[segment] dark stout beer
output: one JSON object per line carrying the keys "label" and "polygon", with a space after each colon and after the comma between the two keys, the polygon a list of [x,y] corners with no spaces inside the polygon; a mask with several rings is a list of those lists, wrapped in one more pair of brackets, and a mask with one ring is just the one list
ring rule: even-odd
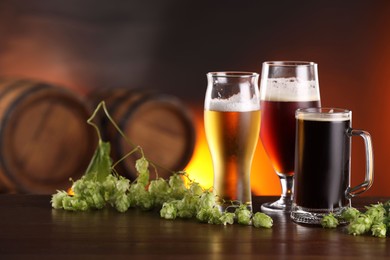
{"label": "dark stout beer", "polygon": [[297,115],[297,119],[296,123],[297,129],[296,144],[295,187],[295,197],[294,202],[301,207],[313,209],[328,209],[339,208],[347,205],[348,201],[346,198],[345,193],[349,185],[350,163],[350,138],[346,132],[351,126],[350,118],[322,118],[316,115]]}

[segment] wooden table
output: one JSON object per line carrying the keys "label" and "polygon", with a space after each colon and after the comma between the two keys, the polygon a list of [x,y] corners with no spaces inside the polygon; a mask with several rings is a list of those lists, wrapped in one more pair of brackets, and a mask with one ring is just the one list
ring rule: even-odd
{"label": "wooden table", "polygon": [[[382,239],[369,236],[353,236],[346,234],[343,228],[332,230],[298,225],[292,222],[287,215],[280,214],[272,215],[275,226],[271,229],[260,229],[236,224],[227,226],[206,224],[201,224],[194,220],[176,220],[172,221],[161,219],[157,212],[148,212],[132,209],[125,213],[119,213],[111,209],[87,212],[69,212],[51,209],[50,196],[34,195],[0,195],[0,259],[16,258],[41,259],[111,259],[125,258],[148,259],[236,259],[240,257],[258,259],[385,259],[390,258],[390,238]],[[353,206],[359,206],[388,200],[383,198],[356,198]],[[276,199],[271,197],[254,197],[254,208],[259,209],[261,203]]]}

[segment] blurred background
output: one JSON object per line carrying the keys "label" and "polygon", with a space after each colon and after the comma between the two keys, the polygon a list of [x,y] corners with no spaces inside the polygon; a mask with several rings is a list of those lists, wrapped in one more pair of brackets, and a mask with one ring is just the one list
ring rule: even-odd
{"label": "blurred background", "polygon": [[[262,1],[204,0],[190,1],[168,0],[161,1],[143,0],[135,1],[17,0],[10,1],[2,0],[0,4],[0,77],[30,78],[66,87],[84,97],[102,88],[151,88],[178,97],[191,112],[196,128],[196,145],[192,158],[186,168],[192,177],[206,186],[212,186],[212,174],[211,161],[204,138],[202,121],[204,95],[206,88],[206,72],[214,71],[239,70],[261,72],[262,61],[270,60],[306,60],[318,63],[322,105],[346,108],[353,110],[353,127],[368,130],[373,138],[375,162],[375,178],[373,187],[364,195],[390,196],[390,175],[387,164],[390,141],[390,101],[390,30],[390,1]],[[255,157],[251,178],[254,193],[258,195],[280,195],[279,182],[259,142]],[[352,185],[364,180],[364,148],[361,140],[353,139]]]}

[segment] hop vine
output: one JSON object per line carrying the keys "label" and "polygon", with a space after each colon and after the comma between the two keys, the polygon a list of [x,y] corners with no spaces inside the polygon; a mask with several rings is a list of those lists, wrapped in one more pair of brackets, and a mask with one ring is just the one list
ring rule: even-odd
{"label": "hop vine", "polygon": [[[161,218],[172,220],[179,218],[192,218],[204,223],[225,225],[236,223],[266,228],[272,227],[273,219],[262,213],[253,214],[245,205],[237,204],[235,212],[222,212],[217,205],[215,196],[211,190],[202,188],[200,184],[190,179],[186,171],[173,172],[168,180],[158,177],[157,165],[146,158],[142,149],[131,142],[125,135],[110,116],[103,100],[97,107],[87,122],[96,130],[99,141],[97,147],[88,167],[84,174],[80,179],[73,181],[71,186],[72,194],[62,190],[52,195],[51,202],[53,208],[74,211],[99,210],[109,206],[120,212],[125,212],[132,208],[139,208],[143,210],[159,209]],[[110,156],[110,143],[102,140],[99,128],[93,121],[101,108],[118,133],[134,148],[123,157],[114,163]],[[135,163],[137,177],[133,182],[117,173],[115,167],[129,156],[136,153],[140,156]],[[150,168],[154,169],[155,179],[150,178]]]}

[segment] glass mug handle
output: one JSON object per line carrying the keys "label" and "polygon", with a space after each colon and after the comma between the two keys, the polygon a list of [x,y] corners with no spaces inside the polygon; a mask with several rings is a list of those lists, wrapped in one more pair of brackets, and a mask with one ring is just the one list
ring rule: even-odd
{"label": "glass mug handle", "polygon": [[346,191],[346,195],[347,199],[353,198],[354,197],[366,191],[372,186],[373,182],[373,151],[371,137],[369,133],[365,131],[361,130],[353,129],[349,128],[347,132],[347,135],[351,137],[355,136],[359,136],[363,138],[365,146],[366,162],[366,169],[365,178],[364,182],[354,187],[349,187]]}

